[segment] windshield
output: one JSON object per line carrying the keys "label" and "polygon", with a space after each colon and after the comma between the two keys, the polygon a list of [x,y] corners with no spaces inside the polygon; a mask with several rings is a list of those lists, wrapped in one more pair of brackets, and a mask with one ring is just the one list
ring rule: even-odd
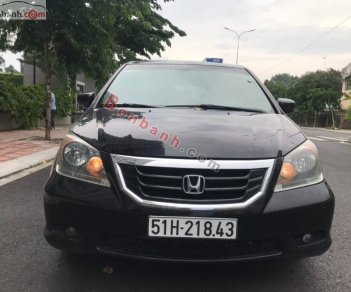
{"label": "windshield", "polygon": [[267,97],[256,81],[245,69],[238,68],[214,67],[197,65],[181,65],[146,64],[142,65],[127,65],[118,75],[112,83],[100,101],[98,106],[103,106],[109,100],[111,96],[118,96],[118,103],[122,105],[125,104],[155,106],[159,107],[170,106],[192,106],[207,104],[237,108],[252,109],[264,112],[273,112],[273,109]]}

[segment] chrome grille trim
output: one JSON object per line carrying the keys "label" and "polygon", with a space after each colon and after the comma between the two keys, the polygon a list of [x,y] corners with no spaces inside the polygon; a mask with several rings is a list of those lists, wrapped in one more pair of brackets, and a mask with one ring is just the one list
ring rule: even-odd
{"label": "chrome grille trim", "polygon": [[244,190],[246,189],[247,185],[245,185],[241,187],[229,187],[213,188],[206,188],[206,190],[211,191],[218,191],[222,190],[227,191]]}
{"label": "chrome grille trim", "polygon": [[137,202],[148,207],[163,208],[171,208],[187,210],[215,210],[238,209],[246,208],[262,196],[263,196],[266,190],[272,174],[274,163],[274,159],[254,160],[217,160],[213,162],[220,164],[220,169],[244,169],[267,168],[260,190],[254,195],[244,202],[230,203],[205,204],[185,203],[163,202],[152,200],[142,198],[130,190],[127,186],[121,169],[119,164],[126,164],[140,166],[160,167],[184,168],[211,169],[211,161],[200,161],[192,159],[155,158],[129,156],[112,154],[111,157],[112,158],[117,175],[117,179],[120,187],[125,193]]}
{"label": "chrome grille trim", "polygon": [[175,179],[182,179],[182,176],[177,176],[161,175],[149,174],[140,172],[137,167],[136,169],[137,173],[142,176],[150,177],[154,178],[158,178]]}
{"label": "chrome grille trim", "polygon": [[165,186],[152,184],[145,184],[138,179],[139,184],[144,186],[151,187],[160,189],[171,190],[182,190],[182,188],[180,187]]}
{"label": "chrome grille trim", "polygon": [[[248,174],[248,175],[240,177],[207,177],[206,175],[205,179],[208,180],[244,180],[249,178],[250,176],[250,174]],[[261,179],[262,179],[262,175],[261,177],[257,177]],[[254,178],[250,179],[253,180],[253,179]]]}

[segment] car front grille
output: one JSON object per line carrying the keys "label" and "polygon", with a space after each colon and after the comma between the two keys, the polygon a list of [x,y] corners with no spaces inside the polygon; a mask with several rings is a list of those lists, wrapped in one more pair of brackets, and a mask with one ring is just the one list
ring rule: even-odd
{"label": "car front grille", "polygon": [[[141,166],[130,164],[119,164],[127,187],[134,193],[147,199],[154,199],[158,200],[205,203],[240,202],[247,200],[251,197],[259,192],[263,183],[267,168],[245,169],[221,169],[217,172],[211,169],[181,168]],[[192,194],[186,193],[183,187],[183,178],[187,175],[194,175],[204,177],[205,185],[203,194]]]}
{"label": "car front grille", "polygon": [[[177,158],[139,157],[114,154],[111,155],[115,168],[119,190],[140,204],[156,207],[190,210],[211,210],[238,209],[247,207],[266,193],[267,187],[272,175],[275,163],[275,159],[247,160],[204,160]],[[200,188],[196,187],[200,181]],[[190,176],[193,180],[189,183]]]}
{"label": "car front grille", "polygon": [[151,258],[182,260],[218,260],[262,257],[267,256],[280,255],[281,253],[278,242],[274,240],[237,241],[229,240],[205,240],[189,239],[185,240],[163,239],[141,239],[125,238],[109,236],[105,236],[97,249],[104,252]]}

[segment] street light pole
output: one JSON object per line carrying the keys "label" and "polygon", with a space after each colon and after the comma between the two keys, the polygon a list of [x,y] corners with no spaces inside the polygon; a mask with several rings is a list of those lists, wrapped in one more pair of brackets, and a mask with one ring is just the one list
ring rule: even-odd
{"label": "street light pole", "polygon": [[238,64],[239,53],[240,39],[240,38],[243,34],[255,31],[257,29],[247,30],[249,31],[244,31],[240,33],[239,33],[236,31],[226,27],[223,28],[227,30],[228,30],[236,34],[237,38],[237,49],[236,60],[236,64]]}

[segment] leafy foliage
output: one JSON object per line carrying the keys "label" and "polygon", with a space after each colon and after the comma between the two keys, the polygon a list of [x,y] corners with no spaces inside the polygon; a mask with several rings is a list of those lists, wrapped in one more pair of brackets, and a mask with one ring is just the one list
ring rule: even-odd
{"label": "leafy foliage", "polygon": [[31,87],[23,86],[15,86],[4,81],[0,79],[0,112],[6,113],[16,120],[20,125],[21,128],[27,128],[36,127],[38,122],[42,115],[42,110],[44,101],[46,97],[45,88],[42,86],[29,86]]}
{"label": "leafy foliage", "polygon": [[269,80],[265,80],[264,85],[269,89],[272,94],[276,99],[281,98],[289,98],[289,90],[298,79],[299,78],[286,73],[282,73],[284,74],[278,74],[274,76]]}
{"label": "leafy foliage", "polygon": [[[43,118],[43,113],[46,96],[45,85],[25,86],[15,86],[15,85],[2,80],[0,80],[0,113],[5,113],[14,119],[19,123],[21,128],[30,128],[37,127],[39,119]],[[71,115],[73,106],[73,98],[67,91],[56,89],[58,90],[54,90],[56,98],[58,112],[58,116],[63,117]]]}
{"label": "leafy foliage", "polygon": [[299,78],[291,76],[287,74],[281,74],[273,76],[271,80],[266,80],[265,84],[276,97],[284,97],[294,99],[296,103],[296,108],[299,113],[314,113],[315,119],[319,112],[329,109],[332,122],[332,127],[335,128],[335,120],[334,109],[340,109],[340,99],[342,95],[342,77],[340,72],[330,68],[328,71],[318,71],[306,74]]}
{"label": "leafy foliage", "polygon": [[46,96],[45,87],[37,85],[35,86],[23,86],[18,88],[19,93],[16,106],[16,113],[14,117],[20,124],[22,128],[28,128],[37,127],[39,118],[42,118],[42,112],[44,101],[45,103]]}
{"label": "leafy foliage", "polygon": [[7,73],[14,74],[16,73],[17,74],[19,73],[14,67],[13,65],[9,65],[9,66],[5,68],[5,72]]}
{"label": "leafy foliage", "polygon": [[342,95],[342,81],[341,72],[331,69],[327,71],[319,71],[302,76],[290,89],[290,93],[296,102],[298,110],[306,112],[318,112],[323,111],[327,107],[335,109],[339,109],[341,105],[339,101]]}
{"label": "leafy foliage", "polygon": [[[105,82],[109,75],[119,64],[132,60],[136,60],[139,56],[150,58],[152,54],[160,55],[166,46],[171,46],[170,39],[177,34],[185,37],[185,33],[158,13],[161,7],[156,0],[72,0],[47,0],[48,15],[46,21],[24,21],[12,20],[0,23],[0,41],[5,47],[14,51],[22,51],[30,55],[35,53],[43,68],[59,75],[66,81],[67,77],[82,72],[100,82]],[[44,62],[44,43],[49,43],[49,65]],[[15,42],[9,42],[8,40],[10,35],[16,35]]]}
{"label": "leafy foliage", "polygon": [[35,55],[45,74],[47,95],[46,104],[47,111],[46,124],[46,138],[50,140],[50,114],[49,107],[51,79],[52,74],[56,74],[72,88],[74,84],[77,73],[83,73],[87,76],[97,81],[98,86],[104,83],[118,65],[127,61],[136,59],[140,56],[150,58],[152,54],[160,54],[165,49],[164,45],[171,46],[170,39],[177,35],[184,36],[185,33],[159,14],[161,7],[158,0],[59,0],[47,0],[47,21],[24,21],[12,20],[0,22],[0,50],[9,49],[16,52],[23,51],[26,56]]}
{"label": "leafy foliage", "polygon": [[0,81],[4,81],[5,83],[9,83],[14,85],[18,85],[18,86],[23,84],[23,75],[19,74],[0,74]]}
{"label": "leafy foliage", "polygon": [[0,79],[0,113],[8,113],[10,116],[15,117],[16,113],[17,96],[19,95],[18,89],[14,86],[11,84]]}
{"label": "leafy foliage", "polygon": [[266,80],[265,84],[267,87],[276,98],[279,97],[290,98],[295,100],[297,110],[301,112],[321,112],[328,106],[339,110],[339,100],[342,95],[342,78],[340,72],[332,69],[325,71],[318,71],[306,74],[299,78],[298,77],[294,77],[288,74],[279,74],[272,77],[271,80]]}
{"label": "leafy foliage", "polygon": [[74,103],[74,99],[73,95],[71,95],[69,91],[60,89],[53,89],[56,99],[57,115],[60,117],[64,117],[72,115],[73,107]]}

